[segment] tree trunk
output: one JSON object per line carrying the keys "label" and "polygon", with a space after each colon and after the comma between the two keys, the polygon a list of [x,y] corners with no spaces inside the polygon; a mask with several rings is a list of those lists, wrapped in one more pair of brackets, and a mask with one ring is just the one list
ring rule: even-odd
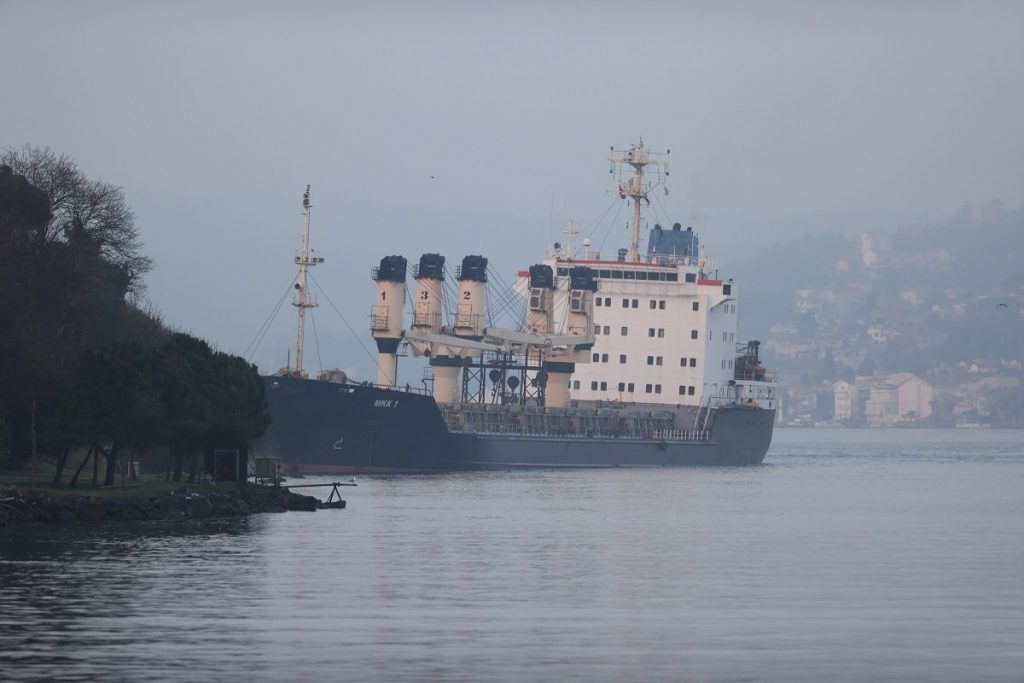
{"label": "tree trunk", "polygon": [[241,486],[247,485],[249,456],[249,447],[247,443],[238,450],[238,460],[237,464],[238,468],[238,472],[237,483]]}
{"label": "tree trunk", "polygon": [[36,425],[37,411],[37,400],[33,397],[31,405],[31,415],[30,419],[31,437],[31,454],[30,477],[31,488],[35,488],[36,483],[37,439]]}
{"label": "tree trunk", "polygon": [[66,465],[67,459],[72,446],[69,444],[63,451],[63,452],[57,463],[53,483],[53,487],[59,487],[63,475],[63,471]]}
{"label": "tree trunk", "polygon": [[184,461],[184,453],[180,450],[175,449],[174,456],[172,481],[176,482],[180,482],[182,478]]}
{"label": "tree trunk", "polygon": [[98,458],[100,453],[103,452],[101,448],[98,445],[94,447],[93,456],[93,461],[92,476],[91,487],[95,489],[98,485],[98,473],[99,463]]}
{"label": "tree trunk", "polygon": [[199,461],[198,454],[195,450],[191,455],[191,459],[189,476],[187,481],[191,484],[195,483],[197,476],[197,472],[199,465]]}
{"label": "tree trunk", "polygon": [[104,486],[113,486],[117,469],[118,453],[118,447],[116,443],[112,443],[108,452],[107,453],[107,459],[105,476],[104,481]]}
{"label": "tree trunk", "polygon": [[78,466],[69,484],[69,488],[73,488],[76,486],[79,476],[89,459],[93,457],[95,446],[89,448],[86,456]]}

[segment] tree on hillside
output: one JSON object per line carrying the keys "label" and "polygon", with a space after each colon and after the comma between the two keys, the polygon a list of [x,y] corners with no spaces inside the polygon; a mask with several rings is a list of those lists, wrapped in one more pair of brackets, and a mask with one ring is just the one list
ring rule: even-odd
{"label": "tree on hillside", "polygon": [[88,179],[69,158],[28,146],[0,154],[0,318],[4,331],[0,338],[0,415],[6,416],[15,466],[35,451],[37,407],[68,389],[76,357],[122,335],[125,323],[139,328],[138,310],[127,300],[141,292],[143,275],[152,263],[142,255],[133,216],[120,187]]}
{"label": "tree on hillside", "polygon": [[165,416],[165,406],[161,389],[170,373],[168,359],[158,350],[147,348],[136,342],[119,342],[93,352],[87,352],[78,363],[76,378],[76,404],[85,412],[80,421],[84,426],[83,436],[86,442],[106,457],[105,486],[113,485],[121,453],[163,442],[169,438]]}
{"label": "tree on hillside", "polygon": [[265,389],[256,367],[240,357],[217,352],[214,357],[214,373],[211,383],[207,385],[211,402],[216,406],[210,431],[206,436],[205,467],[209,472],[214,469],[212,458],[214,450],[219,448],[238,450],[243,458],[247,458],[249,444],[255,439],[263,435],[270,423],[269,409],[265,399]]}
{"label": "tree on hillside", "polygon": [[168,387],[168,415],[172,426],[170,444],[174,481],[181,481],[185,459],[189,458],[189,481],[193,483],[201,470],[212,471],[212,452],[217,449],[231,449],[246,453],[250,442],[264,433],[270,421],[262,382],[255,367],[239,357],[213,351],[205,341],[186,334],[173,334],[164,349],[176,373],[173,387]]}
{"label": "tree on hillside", "polygon": [[44,192],[48,201],[47,221],[33,226],[30,235],[38,245],[69,243],[76,234],[87,238],[99,257],[113,268],[118,270],[124,279],[126,291],[136,294],[142,291],[142,278],[152,265],[151,260],[142,254],[133,212],[128,205],[122,188],[100,181],[88,179],[69,157],[26,145],[19,149],[5,151],[0,157],[0,165],[9,167],[14,174],[22,176],[30,185]]}

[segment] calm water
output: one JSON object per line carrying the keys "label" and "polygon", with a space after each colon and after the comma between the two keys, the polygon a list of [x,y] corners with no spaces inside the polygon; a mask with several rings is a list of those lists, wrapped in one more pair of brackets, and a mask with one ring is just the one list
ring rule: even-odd
{"label": "calm water", "polygon": [[562,681],[566,680],[781,681],[865,680],[1024,681],[1024,431],[779,431],[765,467],[752,468],[492,473],[415,478],[364,478],[346,493],[350,509],[187,524],[106,525],[0,531],[0,679],[125,680]]}

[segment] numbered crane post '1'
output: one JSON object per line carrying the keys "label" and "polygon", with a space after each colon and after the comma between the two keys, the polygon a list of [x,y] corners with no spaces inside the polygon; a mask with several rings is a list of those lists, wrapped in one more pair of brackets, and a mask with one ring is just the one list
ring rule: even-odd
{"label": "numbered crane post '1'", "polygon": [[371,276],[377,283],[376,299],[371,314],[371,329],[378,348],[378,363],[377,384],[385,386],[395,386],[397,371],[397,353],[402,337],[404,323],[403,316],[405,300],[405,283],[407,264],[405,257],[392,255],[382,258],[378,267],[373,269]]}

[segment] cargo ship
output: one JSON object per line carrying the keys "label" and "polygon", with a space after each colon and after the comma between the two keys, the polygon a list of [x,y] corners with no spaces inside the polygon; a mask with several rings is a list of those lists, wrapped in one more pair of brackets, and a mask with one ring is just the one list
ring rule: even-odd
{"label": "cargo ship", "polygon": [[[518,272],[509,291],[487,293],[494,274],[485,256],[468,254],[451,273],[442,254],[424,253],[410,270],[405,256],[387,255],[370,271],[377,288],[369,316],[369,331],[378,348],[376,381],[354,382],[339,372],[310,379],[302,366],[304,316],[317,303],[307,289],[307,269],[324,261],[309,250],[309,197],[304,194],[305,222],[293,303],[299,311],[295,363],[264,380],[273,423],[257,448],[259,455],[280,457],[288,471],[314,473],[417,473],[533,467],[652,467],[761,464],[770,445],[777,406],[775,380],[760,362],[758,342],[738,339],[737,318],[740,296],[737,283],[719,277],[692,228],[654,226],[641,252],[642,208],[668,178],[668,154],[651,153],[642,142],[610,153],[611,171],[617,175],[619,198],[632,208],[630,246],[604,255],[586,239],[574,248],[575,225],[566,225],[564,243],[555,243],[542,260]],[[399,356],[420,359],[425,371],[421,386],[399,385],[396,368]],[[516,324],[500,327],[487,302],[518,302]]]}

